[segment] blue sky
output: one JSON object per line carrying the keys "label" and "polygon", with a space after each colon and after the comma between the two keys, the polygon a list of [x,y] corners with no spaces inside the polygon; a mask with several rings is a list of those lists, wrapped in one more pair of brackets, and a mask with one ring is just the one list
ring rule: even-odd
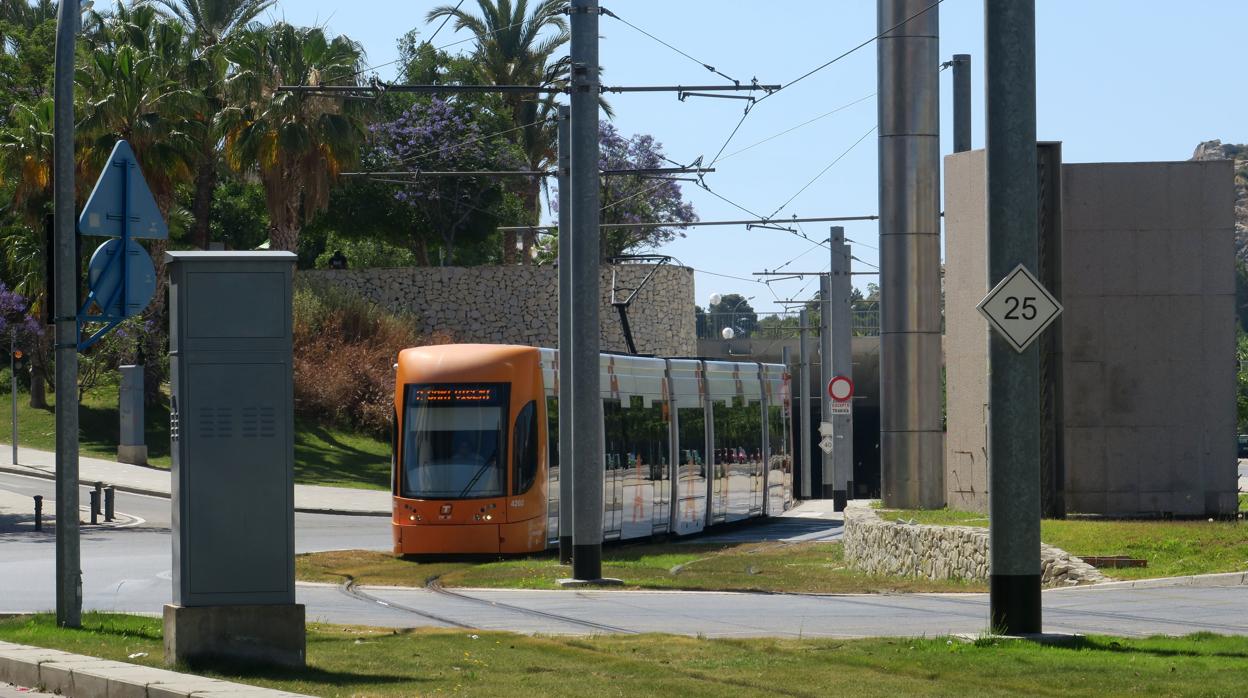
{"label": "blue sky", "polygon": [[[1180,3],[1151,0],[1037,0],[1038,138],[1062,141],[1066,162],[1186,160],[1200,141],[1248,142],[1248,87],[1244,80],[1243,28],[1248,26],[1248,3],[1241,0],[1190,0]],[[760,104],[747,118],[706,181],[712,189],[753,212],[769,216],[839,156],[845,156],[777,215],[807,217],[876,214],[876,136],[850,147],[876,124],[876,103],[873,97],[739,154],[734,152],[876,92],[874,43]],[[618,0],[602,4],[627,20],[736,79],[785,84],[876,34],[875,0]],[[767,286],[753,282],[752,272],[776,268],[797,257],[787,268],[814,272],[827,267],[827,252],[785,231],[712,227],[690,229],[687,237],[660,250],[697,269],[697,301],[704,307],[711,292],[745,294],[760,311],[772,311],[775,298],[809,297],[818,287],[816,282],[784,281]],[[673,94],[613,95],[617,127],[624,133],[652,133],[670,158],[687,163],[702,154],[710,161],[741,117],[742,102],[714,99],[678,101]],[[408,30],[434,31],[422,20],[430,8],[446,3],[405,0],[282,0],[273,14],[296,24],[320,24],[363,43],[371,66],[396,58],[395,40]],[[603,83],[625,85],[714,83],[721,80],[698,65],[611,17],[601,18]],[[983,146],[983,1],[945,0],[940,7],[942,61],[957,53],[973,54],[974,147]],[[704,220],[741,219],[743,212],[688,184],[684,192]],[[877,262],[875,222],[845,223],[855,256],[868,263]],[[942,154],[951,151],[950,73],[942,73]],[[433,42],[438,47],[463,38],[447,27]],[[826,225],[807,224],[803,231],[813,239],[827,237]],[[393,78],[392,66],[377,70],[383,78]],[[860,287],[875,279],[857,276]],[[469,50],[467,42],[447,50]]]}

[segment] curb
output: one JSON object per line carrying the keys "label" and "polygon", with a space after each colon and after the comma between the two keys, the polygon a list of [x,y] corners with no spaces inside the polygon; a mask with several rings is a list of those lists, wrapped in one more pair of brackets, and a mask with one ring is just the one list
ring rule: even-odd
{"label": "curb", "polygon": [[[389,517],[393,513],[389,511],[372,511],[342,510],[320,507],[302,507],[296,506],[294,511],[298,513],[325,514],[331,515],[354,516]],[[55,475],[46,471],[36,468],[30,468],[22,466],[0,465],[0,473],[5,473],[38,478],[46,480],[56,480]],[[166,499],[172,498],[168,492],[127,485],[109,483],[116,490],[122,492]],[[93,483],[85,482],[80,477],[79,486],[87,486]]]}
{"label": "curb", "polygon": [[153,698],[190,698],[204,695],[267,698],[295,698],[305,695],[180,673],[168,670],[73,654],[57,650],[0,642],[0,680],[74,698],[105,698],[109,696],[147,696]]}
{"label": "curb", "polygon": [[1234,572],[1230,573],[1220,573],[1134,580],[1106,582],[1051,590],[1056,591],[1076,588],[1085,590],[1134,588],[1141,589],[1187,587],[1204,588],[1248,585],[1248,572]]}

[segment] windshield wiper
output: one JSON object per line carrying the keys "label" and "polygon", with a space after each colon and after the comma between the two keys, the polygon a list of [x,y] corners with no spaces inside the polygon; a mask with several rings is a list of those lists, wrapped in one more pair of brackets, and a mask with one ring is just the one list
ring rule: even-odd
{"label": "windshield wiper", "polygon": [[495,462],[495,454],[490,457],[476,472],[472,478],[462,491],[459,494],[457,498],[464,498],[467,493],[472,489],[479,480]]}

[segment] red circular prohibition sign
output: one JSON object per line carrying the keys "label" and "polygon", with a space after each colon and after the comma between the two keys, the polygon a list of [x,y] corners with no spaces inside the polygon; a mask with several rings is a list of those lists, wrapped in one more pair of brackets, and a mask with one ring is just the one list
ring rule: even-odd
{"label": "red circular prohibition sign", "polygon": [[829,381],[827,388],[828,395],[835,401],[840,402],[847,402],[852,398],[854,391],[854,385],[852,380],[846,376],[836,376]]}

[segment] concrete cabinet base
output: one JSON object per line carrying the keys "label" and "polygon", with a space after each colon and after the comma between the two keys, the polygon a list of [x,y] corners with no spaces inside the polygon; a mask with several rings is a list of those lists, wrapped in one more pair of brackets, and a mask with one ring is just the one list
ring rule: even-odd
{"label": "concrete cabinet base", "polygon": [[306,661],[305,608],[302,604],[262,605],[226,605],[186,607],[169,604],[164,606],[163,622],[165,662],[170,665],[183,662],[191,664],[218,661],[268,664],[303,668]]}

